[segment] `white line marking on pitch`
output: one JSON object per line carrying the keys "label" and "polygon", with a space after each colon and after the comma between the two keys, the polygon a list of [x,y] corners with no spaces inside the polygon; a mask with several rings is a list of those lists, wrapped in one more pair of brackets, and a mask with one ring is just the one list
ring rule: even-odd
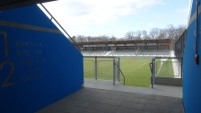
{"label": "white line marking on pitch", "polygon": [[162,61],[159,69],[156,75],[156,77],[157,77],[163,65],[163,63]]}
{"label": "white line marking on pitch", "polygon": [[145,63],[139,66],[138,68],[140,68],[146,64],[148,62],[145,62]]}

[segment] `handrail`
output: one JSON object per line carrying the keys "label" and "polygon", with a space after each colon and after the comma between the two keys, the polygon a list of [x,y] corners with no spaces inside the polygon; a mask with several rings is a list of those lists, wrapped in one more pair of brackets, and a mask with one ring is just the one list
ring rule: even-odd
{"label": "handrail", "polygon": [[154,72],[153,67],[153,60],[152,58],[152,63],[149,64],[151,72],[151,86],[153,89],[154,80],[154,78],[153,75],[154,77],[153,70]]}
{"label": "handrail", "polygon": [[65,34],[66,32],[66,34],[77,48],[78,48],[79,52],[80,51],[82,50],[80,48],[74,40],[68,33],[61,25],[54,17],[42,3],[40,3],[40,4],[51,17],[51,20],[52,18],[63,31]]}
{"label": "handrail", "polygon": [[115,63],[117,66],[117,67],[122,75],[124,79],[124,87],[125,85],[125,76],[121,70],[119,66],[120,65],[118,65]]}
{"label": "handrail", "polygon": [[151,73],[153,73],[152,67],[152,63],[149,63],[149,68],[150,66]]}

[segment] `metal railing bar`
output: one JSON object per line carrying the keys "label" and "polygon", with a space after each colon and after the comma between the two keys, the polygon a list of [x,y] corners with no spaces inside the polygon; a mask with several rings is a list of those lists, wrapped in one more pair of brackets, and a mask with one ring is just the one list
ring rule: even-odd
{"label": "metal railing bar", "polygon": [[118,69],[122,75],[124,79],[124,87],[125,85],[125,76],[118,65],[116,64]]}
{"label": "metal railing bar", "polygon": [[[94,55],[93,56],[91,55],[91,56],[82,56],[87,58],[94,58],[94,57],[97,57],[97,58],[155,58],[155,57],[146,57],[146,56],[100,56],[100,55],[97,56],[96,55]],[[161,57],[161,58],[169,58],[169,57]],[[170,57],[171,58],[171,57]]]}
{"label": "metal railing bar", "polygon": [[53,19],[57,24],[63,31],[65,34],[66,32],[66,34],[77,48],[78,48],[79,52],[80,51],[82,50],[80,48],[74,40],[68,33],[61,25],[54,17],[42,3],[40,3],[40,4],[51,17],[51,21]]}
{"label": "metal railing bar", "polygon": [[153,57],[156,59],[184,59],[181,57]]}
{"label": "metal railing bar", "polygon": [[93,57],[100,58],[120,58],[117,56],[118,57],[112,56],[82,56],[85,58],[95,58]]}
{"label": "metal railing bar", "polygon": [[151,86],[153,89],[153,70],[152,66],[153,66],[151,62],[149,65],[150,66],[151,74]]}

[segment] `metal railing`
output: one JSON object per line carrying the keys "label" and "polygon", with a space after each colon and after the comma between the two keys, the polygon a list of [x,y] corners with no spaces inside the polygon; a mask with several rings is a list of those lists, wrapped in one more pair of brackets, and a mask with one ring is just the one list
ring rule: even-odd
{"label": "metal railing", "polygon": [[154,88],[154,84],[164,85],[181,86],[182,86],[182,77],[183,79],[182,72],[182,62],[183,62],[182,58],[174,57],[156,57],[154,58],[153,58],[151,63],[148,65],[150,65],[151,75],[151,87]]}
{"label": "metal railing", "polygon": [[53,19],[56,23],[62,30],[70,39],[80,52],[82,50],[80,48],[74,40],[62,26],[56,19],[48,10],[41,2],[40,4],[44,10],[48,13],[51,18],[50,17],[51,21]]}
{"label": "metal railing", "polygon": [[[102,56],[86,56],[83,58],[91,58],[91,60],[85,60],[89,63],[83,65],[87,66],[87,69],[91,69],[92,73],[87,73],[86,72],[87,76],[92,76],[90,77],[94,76],[95,80],[97,80],[103,78],[102,76],[104,76],[104,78],[108,78],[113,80],[113,85],[115,85],[116,81],[120,82],[121,81],[120,76],[120,74],[123,78],[123,82],[124,82],[123,84],[125,85],[125,77],[121,69],[120,68],[120,58],[118,57]],[[103,71],[107,70],[110,72],[105,72]],[[91,64],[91,68],[90,66]],[[98,60],[99,59],[101,60]],[[103,68],[105,69],[102,69]]]}
{"label": "metal railing", "polygon": [[183,57],[185,45],[186,36],[187,34],[187,30],[185,30],[181,35],[177,41],[175,43],[175,51],[174,49],[175,53],[175,56],[178,57]]}
{"label": "metal railing", "polygon": [[[105,56],[85,56],[84,65],[84,74],[85,78],[95,78],[95,80],[101,79],[106,80],[113,80],[113,82],[114,86],[117,81],[120,82],[121,80],[124,85],[133,86],[147,87],[152,86],[150,87],[154,88],[154,85],[159,85],[178,86],[182,86],[182,58],[174,57],[158,57],[152,58],[152,60],[148,58],[138,58],[134,57],[130,58],[119,57]],[[120,64],[120,58],[121,60],[121,67]]]}
{"label": "metal railing", "polygon": [[[117,67],[119,71],[123,77],[124,81],[124,87],[125,85],[125,76],[121,70],[118,64],[116,64]],[[120,79],[119,78],[119,80],[120,80]]]}

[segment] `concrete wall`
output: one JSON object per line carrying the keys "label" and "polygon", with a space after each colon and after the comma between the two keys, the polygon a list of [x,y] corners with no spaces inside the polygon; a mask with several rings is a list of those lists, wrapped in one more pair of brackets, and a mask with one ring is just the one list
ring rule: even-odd
{"label": "concrete wall", "polygon": [[180,78],[169,78],[159,77],[155,77],[155,82],[153,83],[157,84],[162,85],[177,86],[182,86],[182,79]]}
{"label": "concrete wall", "polygon": [[198,43],[197,47],[198,47],[199,60],[199,65],[195,64],[194,60],[196,52],[196,37],[195,39],[196,31],[196,12],[196,0],[193,0],[193,4],[191,12],[191,16],[190,23],[187,30],[187,36],[184,53],[183,60],[183,100],[186,113],[201,113],[201,56],[201,28],[200,30],[201,24],[201,16],[199,13],[198,24],[198,29],[199,37],[197,41]]}
{"label": "concrete wall", "polygon": [[0,113],[32,113],[47,105],[52,103],[78,90],[82,87],[83,81],[83,58],[81,54],[67,39],[41,10],[35,5],[26,7],[8,10],[6,11],[0,12]]}

